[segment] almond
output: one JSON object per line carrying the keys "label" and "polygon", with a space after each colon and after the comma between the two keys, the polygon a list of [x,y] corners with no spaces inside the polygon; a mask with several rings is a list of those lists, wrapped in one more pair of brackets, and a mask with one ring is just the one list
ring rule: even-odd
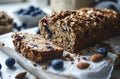
{"label": "almond", "polygon": [[90,57],[90,61],[94,62],[98,62],[102,60],[104,57],[102,54],[95,54]]}
{"label": "almond", "polygon": [[89,67],[89,63],[81,62],[77,64],[77,67],[81,69],[85,69]]}
{"label": "almond", "polygon": [[27,73],[28,72],[22,72],[18,74],[14,77],[17,79],[23,79]]}

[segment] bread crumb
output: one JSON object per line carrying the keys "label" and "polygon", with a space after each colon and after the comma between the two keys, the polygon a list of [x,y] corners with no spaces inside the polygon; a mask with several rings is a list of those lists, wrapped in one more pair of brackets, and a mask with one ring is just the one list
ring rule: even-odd
{"label": "bread crumb", "polygon": [[47,65],[45,65],[41,66],[42,71],[43,70],[46,70],[47,69]]}

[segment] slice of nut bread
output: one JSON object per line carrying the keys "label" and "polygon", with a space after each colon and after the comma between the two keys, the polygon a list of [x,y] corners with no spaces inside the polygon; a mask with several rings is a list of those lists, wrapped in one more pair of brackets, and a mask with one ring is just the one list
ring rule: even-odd
{"label": "slice of nut bread", "polygon": [[26,33],[17,32],[12,35],[13,41],[14,46],[16,50],[22,54],[22,55],[31,60],[37,62],[44,60],[48,60],[52,59],[59,58],[62,56],[63,52],[63,48],[59,47],[55,45],[51,42],[50,42],[47,40],[46,40],[39,35],[34,34],[30,34]]}

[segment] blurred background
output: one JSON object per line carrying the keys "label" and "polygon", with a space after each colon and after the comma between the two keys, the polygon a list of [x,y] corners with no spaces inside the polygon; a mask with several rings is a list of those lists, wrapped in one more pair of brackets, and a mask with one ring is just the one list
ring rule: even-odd
{"label": "blurred background", "polygon": [[[13,32],[24,30],[30,28],[38,27],[39,20],[43,17],[48,14],[50,14],[53,12],[51,11],[68,10],[74,10],[84,7],[95,7],[100,9],[109,8],[107,9],[112,9],[118,12],[120,11],[120,0],[0,0],[0,35],[11,31],[15,31]],[[35,32],[39,33],[39,29]]]}

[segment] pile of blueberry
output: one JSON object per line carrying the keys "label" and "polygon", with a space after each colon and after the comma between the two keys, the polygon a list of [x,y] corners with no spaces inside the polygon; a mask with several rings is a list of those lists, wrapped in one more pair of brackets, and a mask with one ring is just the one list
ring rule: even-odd
{"label": "pile of blueberry", "polygon": [[21,9],[16,12],[18,14],[25,15],[29,15],[34,16],[39,15],[43,12],[40,8],[32,6],[30,6],[26,9]]}

